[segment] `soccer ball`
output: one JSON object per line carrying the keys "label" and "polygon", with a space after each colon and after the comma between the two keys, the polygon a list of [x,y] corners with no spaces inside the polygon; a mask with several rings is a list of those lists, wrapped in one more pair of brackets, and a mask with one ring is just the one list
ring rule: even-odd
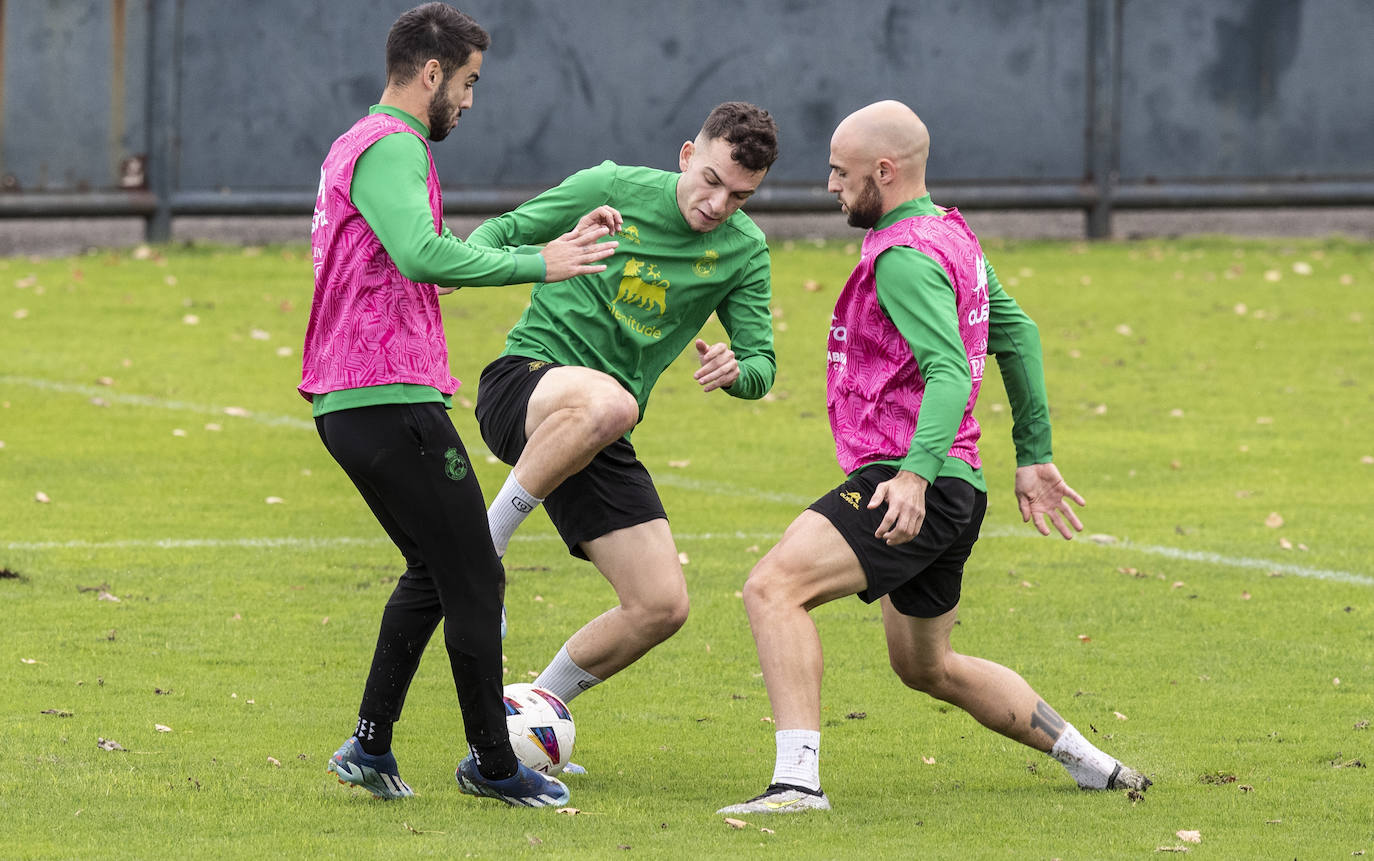
{"label": "soccer ball", "polygon": [[504,686],[503,697],[510,740],[517,758],[531,769],[552,776],[561,772],[569,762],[575,742],[575,728],[569,709],[560,698],[548,691],[529,684],[520,683]]}

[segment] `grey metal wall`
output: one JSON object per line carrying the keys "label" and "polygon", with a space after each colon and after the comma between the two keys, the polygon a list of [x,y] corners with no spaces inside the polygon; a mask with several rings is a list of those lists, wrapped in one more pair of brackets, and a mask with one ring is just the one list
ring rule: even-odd
{"label": "grey metal wall", "polygon": [[[513,203],[602,158],[674,168],[678,148],[714,104],[729,99],[753,100],[776,114],[784,151],[754,207],[833,206],[823,189],[830,131],[848,111],[879,98],[899,98],[917,108],[932,130],[931,186],[961,205],[1074,206],[1094,214],[1091,232],[1102,233],[1112,206],[1276,202],[1374,202],[1374,2],[1362,0],[696,0],[456,0],[493,34],[473,108],[435,154],[451,208],[480,210]],[[0,0],[0,215],[136,211],[163,225],[173,212],[306,211],[311,204],[320,161],[331,140],[377,100],[383,85],[383,40],[394,17],[416,0]]]}

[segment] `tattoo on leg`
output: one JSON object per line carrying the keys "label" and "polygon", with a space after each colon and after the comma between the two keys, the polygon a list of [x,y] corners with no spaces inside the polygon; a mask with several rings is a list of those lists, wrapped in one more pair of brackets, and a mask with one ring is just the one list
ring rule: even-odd
{"label": "tattoo on leg", "polygon": [[1044,700],[1038,701],[1031,719],[1031,728],[1042,730],[1052,741],[1056,741],[1063,732],[1066,726],[1064,719],[1051,707]]}

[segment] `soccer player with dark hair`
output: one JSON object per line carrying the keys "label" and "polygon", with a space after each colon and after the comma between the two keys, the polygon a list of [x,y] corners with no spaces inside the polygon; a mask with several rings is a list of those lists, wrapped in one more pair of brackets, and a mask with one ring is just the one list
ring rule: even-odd
{"label": "soccer player with dark hair", "polygon": [[[768,112],[744,102],[728,102],[713,109],[695,138],[681,145],[678,172],[606,162],[575,174],[507,214],[481,224],[468,242],[495,248],[539,243],[568,229],[582,212],[601,213],[621,244],[605,272],[571,279],[567,288],[535,285],[528,308],[509,334],[503,354],[482,371],[475,413],[488,448],[514,468],[488,511],[496,550],[503,554],[516,527],[541,502],[571,553],[594,564],[614,589],[618,603],[573,634],[534,683],[568,701],[634,662],[681,627],[689,610],[683,571],[662,503],[629,438],[644,413],[652,388],[669,364],[694,342],[699,365],[693,376],[704,392],[718,389],[735,398],[756,399],[768,393],[775,375],[770,306],[771,284],[768,248],[762,232],[739,208],[758,188],[777,155],[777,127]],[[714,312],[730,340],[709,345],[697,335]]]}
{"label": "soccer player with dark hair", "polygon": [[963,569],[978,538],[988,499],[977,444],[980,432],[973,413],[989,352],[995,356],[1011,402],[1017,464],[1014,487],[1021,515],[1047,536],[1052,524],[1066,540],[1083,527],[1069,502],[1084,505],[1082,497],[1065,483],[1052,459],[1051,431],[1037,327],[1000,285],[975,236],[957,211],[934,206],[924,183],[930,142],[926,126],[907,105],[887,100],[861,109],[840,122],[831,139],[828,189],[836,194],[851,226],[866,229],[858,264],[838,297],[828,342],[827,404],[838,460],[848,479],[802,512],[750,573],[743,591],[775,726],[776,759],[772,780],[761,795],[717,811],[730,814],[793,813],[831,808],[819,778],[822,648],[810,609],[849,595],[880,604],[890,666],[905,685],[963,709],[988,728],[1057,759],[1081,788],[1145,790],[1151,780],[1100,750],[1068,723],[1014,671],[991,661],[954,652],[949,639],[957,621]]}
{"label": "soccer player with dark hair", "polygon": [[354,732],[326,766],[343,782],[363,787],[379,798],[394,799],[414,794],[400,776],[391,747],[392,731],[427,643],[441,621],[470,754],[459,763],[456,775],[462,791],[528,807],[566,804],[567,787],[519,763],[510,745],[502,699],[501,624],[502,565],[490,541],[481,491],[461,440],[445,412],[460,382],[450,374],[438,295],[464,284],[515,284],[534,280],[555,281],[602,271],[615,242],[597,243],[608,228],[586,219],[533,255],[464,244],[444,226],[440,184],[426,141],[445,138],[469,106],[490,37],[471,17],[437,1],[408,11],[397,20],[386,42],[387,84],[378,105],[333,143],[323,165],[311,233],[316,287],[304,345],[300,392],[310,403],[321,439],[356,487],[407,563],[386,605]]}

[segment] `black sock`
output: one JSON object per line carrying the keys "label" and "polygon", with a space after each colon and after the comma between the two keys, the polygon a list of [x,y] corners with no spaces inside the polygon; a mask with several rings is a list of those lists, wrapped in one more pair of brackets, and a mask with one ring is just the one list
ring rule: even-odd
{"label": "black sock", "polygon": [[391,749],[393,724],[387,719],[375,720],[360,716],[355,733],[361,747],[366,754],[376,756],[387,753]]}
{"label": "black sock", "polygon": [[514,776],[518,771],[518,761],[508,744],[501,744],[481,750],[474,747],[469,748],[475,759],[478,770],[484,778],[491,780],[503,780]]}

